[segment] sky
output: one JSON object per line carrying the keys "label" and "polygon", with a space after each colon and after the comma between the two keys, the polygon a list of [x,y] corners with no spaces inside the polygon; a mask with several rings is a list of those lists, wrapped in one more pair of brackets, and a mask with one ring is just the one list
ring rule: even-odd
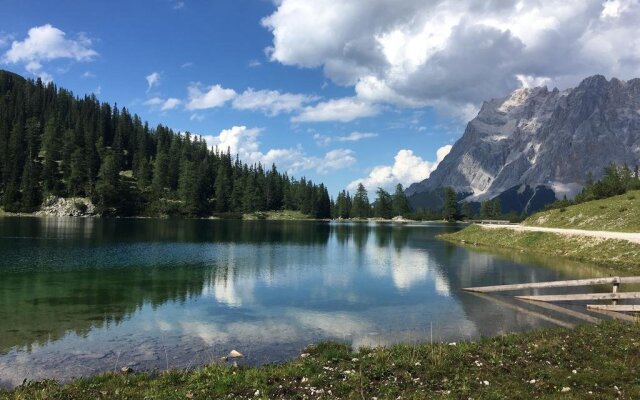
{"label": "sky", "polygon": [[163,124],[175,130],[203,136],[211,146],[229,147],[247,163],[276,164],[280,170],[326,183],[332,195],[345,188],[353,191],[360,181],[372,192],[379,186],[391,191],[398,182],[407,185],[427,178],[445,156],[485,100],[506,96],[517,88],[545,85],[565,89],[594,74],[625,79],[640,77],[640,0],[471,0],[467,1],[383,0],[219,0],[54,1],[4,0],[0,20],[0,68],[52,82],[79,95],[94,93],[100,100],[116,104],[138,114],[152,125]]}

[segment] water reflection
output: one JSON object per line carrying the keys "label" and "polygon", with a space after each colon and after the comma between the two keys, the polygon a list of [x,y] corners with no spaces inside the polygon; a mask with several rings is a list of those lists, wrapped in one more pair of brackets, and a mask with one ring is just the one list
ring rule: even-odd
{"label": "water reflection", "polygon": [[110,220],[74,219],[0,218],[0,384],[10,386],[27,379],[57,378],[62,379],[112,369],[115,363],[131,364],[139,368],[183,367],[208,362],[233,347],[248,355],[246,362],[254,364],[283,360],[297,354],[304,345],[322,339],[346,340],[356,346],[419,341],[427,339],[454,340],[555,324],[552,319],[460,292],[462,286],[572,278],[585,273],[596,276],[591,267],[550,260],[532,260],[513,254],[495,255],[459,247],[434,239],[435,234],[459,228],[442,225],[401,226],[390,224],[297,222],[117,219]]}

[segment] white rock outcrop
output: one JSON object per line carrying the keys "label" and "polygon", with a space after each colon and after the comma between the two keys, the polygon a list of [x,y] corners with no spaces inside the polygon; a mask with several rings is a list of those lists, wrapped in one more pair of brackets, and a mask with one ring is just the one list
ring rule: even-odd
{"label": "white rock outcrop", "polygon": [[53,196],[50,196],[45,199],[39,211],[34,214],[44,216],[55,216],[59,217],[68,216],[73,216],[75,217],[96,215],[96,209],[93,203],[89,199],[76,197],[74,198],[65,198]]}

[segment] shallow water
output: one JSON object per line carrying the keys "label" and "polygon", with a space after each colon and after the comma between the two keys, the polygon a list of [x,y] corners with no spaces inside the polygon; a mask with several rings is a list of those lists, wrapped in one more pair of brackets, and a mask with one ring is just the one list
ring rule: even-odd
{"label": "shallow water", "polygon": [[356,346],[385,345],[398,342],[451,341],[576,322],[531,306],[514,304],[508,296],[480,297],[459,291],[460,287],[598,276],[598,271],[588,266],[549,259],[531,259],[518,255],[494,255],[461,247],[435,239],[435,235],[462,228],[454,225],[408,225],[275,221],[240,221],[121,219],[30,218],[0,217],[0,385],[10,387],[28,380],[55,378],[63,381],[129,365],[136,369],[184,368],[216,361],[233,348],[245,354],[244,363],[255,364],[283,361],[297,356],[306,345],[324,339],[341,340]]}

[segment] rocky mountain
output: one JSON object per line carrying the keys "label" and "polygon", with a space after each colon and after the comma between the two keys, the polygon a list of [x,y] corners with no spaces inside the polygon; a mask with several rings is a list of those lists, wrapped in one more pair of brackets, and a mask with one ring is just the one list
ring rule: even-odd
{"label": "rocky mountain", "polygon": [[555,198],[572,197],[583,187],[589,172],[596,179],[602,175],[603,168],[611,162],[633,166],[640,164],[640,78],[624,81],[613,78],[609,82],[601,74],[584,79],[576,88],[561,90],[544,87],[518,89],[506,97],[485,102],[476,117],[469,122],[462,137],[457,141],[450,152],[428,179],[410,186],[406,191],[413,206],[433,207],[443,187],[452,186],[462,199],[475,202],[498,197],[503,200],[503,211],[534,211]]}

